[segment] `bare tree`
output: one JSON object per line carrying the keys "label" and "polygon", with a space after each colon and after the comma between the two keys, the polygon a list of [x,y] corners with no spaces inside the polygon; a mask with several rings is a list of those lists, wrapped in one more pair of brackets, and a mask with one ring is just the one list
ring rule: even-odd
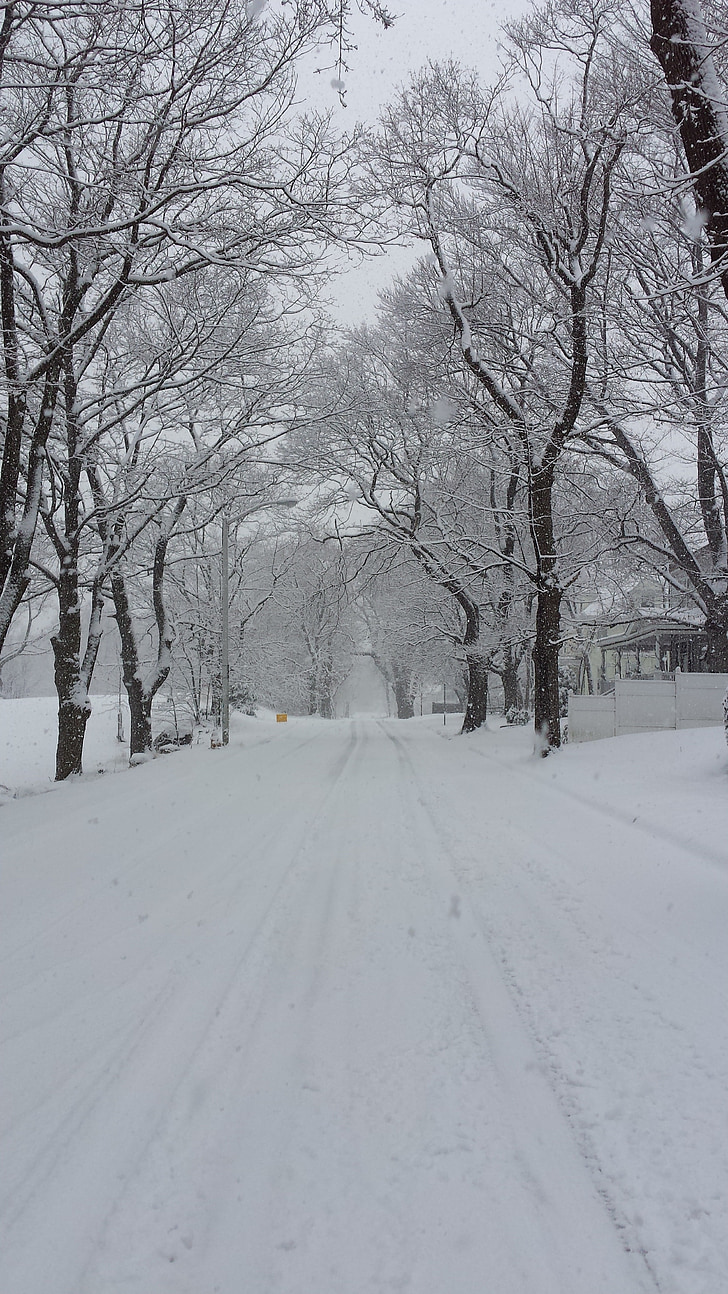
{"label": "bare tree", "polygon": [[414,558],[426,576],[455,600],[461,619],[461,643],[470,682],[463,730],[472,731],[483,723],[487,714],[489,655],[483,653],[481,626],[482,566],[469,563],[458,532],[438,511],[435,472],[439,446],[430,410],[414,400],[412,390],[402,391],[391,371],[376,370],[377,346],[367,351],[365,334],[360,335],[354,352],[342,353],[330,373],[345,374],[339,410],[307,437],[309,468],[329,482],[325,506],[337,508],[356,503],[372,514],[373,522],[363,524],[357,514],[340,523],[349,533],[397,546]]}
{"label": "bare tree", "polygon": [[444,598],[438,595],[438,587],[425,577],[418,563],[395,547],[393,551],[378,548],[367,552],[356,586],[356,608],[362,619],[366,637],[362,651],[370,656],[392,694],[398,719],[414,718],[417,692],[434,678],[441,679],[443,671],[444,644],[451,640],[453,625],[445,622]]}
{"label": "bare tree", "polygon": [[725,428],[728,369],[728,318],[723,294],[709,263],[709,236],[669,122],[661,122],[659,100],[652,115],[652,128],[620,202],[620,235],[609,249],[610,272],[605,283],[600,358],[589,380],[589,400],[596,422],[586,441],[611,463],[630,473],[652,513],[654,526],[630,527],[621,537],[639,562],[651,561],[673,585],[678,598],[687,596],[703,615],[707,644],[706,667],[717,672],[728,669],[728,467]]}
{"label": "bare tree", "polygon": [[302,531],[298,536],[282,537],[277,549],[277,560],[284,567],[272,593],[246,630],[242,675],[263,704],[289,708],[293,712],[332,718],[335,712],[336,692],[350,672],[355,649],[354,620],[350,604],[345,552],[338,545],[332,546]]}
{"label": "bare tree", "polygon": [[277,534],[291,499],[280,499],[279,476],[248,461],[242,463],[239,480],[226,482],[225,493],[219,488],[192,498],[184,528],[178,532],[175,556],[169,568],[170,602],[177,630],[176,649],[177,677],[183,677],[195,723],[212,713],[219,717],[221,704],[221,514],[224,510],[229,526],[229,603],[231,695],[247,696],[249,705],[256,700],[256,689],[248,658],[248,640],[257,620],[266,610],[296,555],[286,528]]}
{"label": "bare tree", "polygon": [[182,8],[165,0],[108,7],[93,3],[25,4],[6,4],[0,34],[0,73],[9,129],[0,158],[0,292],[5,370],[5,434],[0,479],[0,645],[28,584],[30,555],[39,512],[47,447],[60,402],[77,379],[78,353],[96,347],[121,303],[154,287],[221,268],[274,279],[297,276],[303,285],[313,251],[319,259],[324,244],[369,231],[368,217],[344,195],[351,164],[348,140],[334,144],[325,119],[294,116],[295,66],[302,53],[341,30],[349,5],[294,0],[273,15],[240,0],[213,0]]}
{"label": "bare tree", "polygon": [[[464,363],[483,394],[485,416],[516,446],[525,474],[536,602],[535,669],[535,719],[545,750],[560,743],[558,660],[561,639],[560,616],[564,577],[554,506],[558,474],[571,440],[578,435],[594,339],[594,321],[611,214],[612,189],[632,123],[630,91],[615,78],[608,87],[603,64],[611,13],[608,6],[552,7],[509,32],[515,61],[531,92],[530,105],[510,102],[501,88],[485,97],[474,79],[456,67],[431,67],[414,79],[386,116],[377,156],[391,189],[410,218],[410,230],[429,243],[434,259],[442,301],[450,316]],[[514,296],[520,304],[518,318],[510,306]]]}

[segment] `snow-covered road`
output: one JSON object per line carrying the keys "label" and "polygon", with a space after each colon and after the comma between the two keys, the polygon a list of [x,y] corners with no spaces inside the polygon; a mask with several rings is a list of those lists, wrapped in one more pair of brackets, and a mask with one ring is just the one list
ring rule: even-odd
{"label": "snow-covered road", "polygon": [[[227,751],[193,750],[114,777],[90,781],[4,806],[0,968],[2,1058],[0,1289],[10,1294],[360,1294],[373,1291],[449,1294],[722,1294],[728,1289],[728,1025],[728,881],[718,844],[694,843],[663,817],[632,813],[627,793],[615,804],[550,762],[529,760],[513,733],[447,742],[431,723],[302,722],[260,730]],[[714,787],[728,800],[724,760]]]}

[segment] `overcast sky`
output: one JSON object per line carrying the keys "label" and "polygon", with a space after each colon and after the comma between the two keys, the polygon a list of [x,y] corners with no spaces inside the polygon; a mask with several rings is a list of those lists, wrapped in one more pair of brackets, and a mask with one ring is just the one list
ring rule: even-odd
{"label": "overcast sky", "polygon": [[[498,68],[499,24],[525,10],[528,0],[397,0],[388,0],[389,8],[398,16],[394,27],[385,30],[368,17],[354,13],[352,26],[357,49],[351,52],[345,82],[346,110],[339,108],[337,91],[330,85],[336,71],[301,73],[299,92],[318,107],[331,105],[343,127],[359,120],[376,121],[380,108],[410,73],[428,60],[453,59],[476,68],[486,84]],[[346,326],[357,324],[374,312],[377,295],[396,272],[404,272],[412,262],[414,254],[399,251],[343,275],[333,301],[337,318]]]}
{"label": "overcast sky", "polygon": [[[451,58],[476,67],[485,81],[497,69],[498,24],[525,9],[525,0],[507,0],[499,4],[491,0],[395,0],[388,6],[397,17],[396,25],[385,30],[370,17],[354,12],[351,25],[357,47],[348,58],[349,70],[345,77],[347,109],[346,118],[375,120],[380,107],[411,71],[430,59],[443,60]],[[338,96],[330,84],[335,72],[312,78],[311,90],[317,96],[329,96],[333,103]]]}

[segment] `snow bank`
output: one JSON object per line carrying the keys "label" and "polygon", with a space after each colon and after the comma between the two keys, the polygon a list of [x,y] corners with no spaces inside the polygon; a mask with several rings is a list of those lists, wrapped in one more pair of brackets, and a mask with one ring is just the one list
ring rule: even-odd
{"label": "snow bank", "polygon": [[[533,734],[529,728],[495,728],[462,739],[471,748],[510,764],[524,776],[557,790],[571,801],[593,808],[610,819],[633,825],[654,838],[672,842],[728,868],[728,842],[725,835],[728,794],[728,750],[721,727],[635,734],[565,747],[543,760],[533,754]],[[449,730],[448,739],[457,735]]]}
{"label": "snow bank", "polygon": [[[0,805],[9,799],[46,792],[54,788],[57,701],[55,697],[35,697],[19,699],[0,698]],[[110,696],[91,696],[92,711],[87,727],[83,762],[84,772],[82,780],[104,774],[126,770],[129,763],[128,750],[129,714],[126,702],[122,701],[124,742],[118,742],[118,697]],[[277,723],[275,712],[261,709],[255,717],[231,713],[231,746],[241,746],[257,743],[268,725]],[[155,725],[155,731],[161,726],[168,730],[172,725],[169,709],[165,707],[163,716]],[[209,746],[210,733],[203,729],[195,733],[196,745]],[[295,718],[288,721],[293,725],[307,721]],[[186,750],[182,749],[174,754],[183,756]]]}
{"label": "snow bank", "polygon": [[[19,699],[0,699],[0,797],[19,796],[50,790],[54,780],[57,713],[57,700],[52,696]],[[128,762],[127,747],[116,740],[118,699],[109,695],[91,697],[92,712],[88,722],[83,765],[87,772],[114,771],[126,766]],[[128,711],[125,730],[128,734]]]}

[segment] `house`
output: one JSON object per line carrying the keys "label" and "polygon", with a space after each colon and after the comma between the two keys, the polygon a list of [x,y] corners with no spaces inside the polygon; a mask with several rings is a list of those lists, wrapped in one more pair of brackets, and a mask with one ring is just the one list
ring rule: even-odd
{"label": "house", "polygon": [[684,673],[702,672],[705,668],[707,645],[700,610],[668,580],[655,575],[643,578],[611,605],[604,595],[570,598],[574,636],[562,654],[562,664],[572,673],[577,693],[603,693],[613,690],[616,679],[669,679],[678,669]]}

